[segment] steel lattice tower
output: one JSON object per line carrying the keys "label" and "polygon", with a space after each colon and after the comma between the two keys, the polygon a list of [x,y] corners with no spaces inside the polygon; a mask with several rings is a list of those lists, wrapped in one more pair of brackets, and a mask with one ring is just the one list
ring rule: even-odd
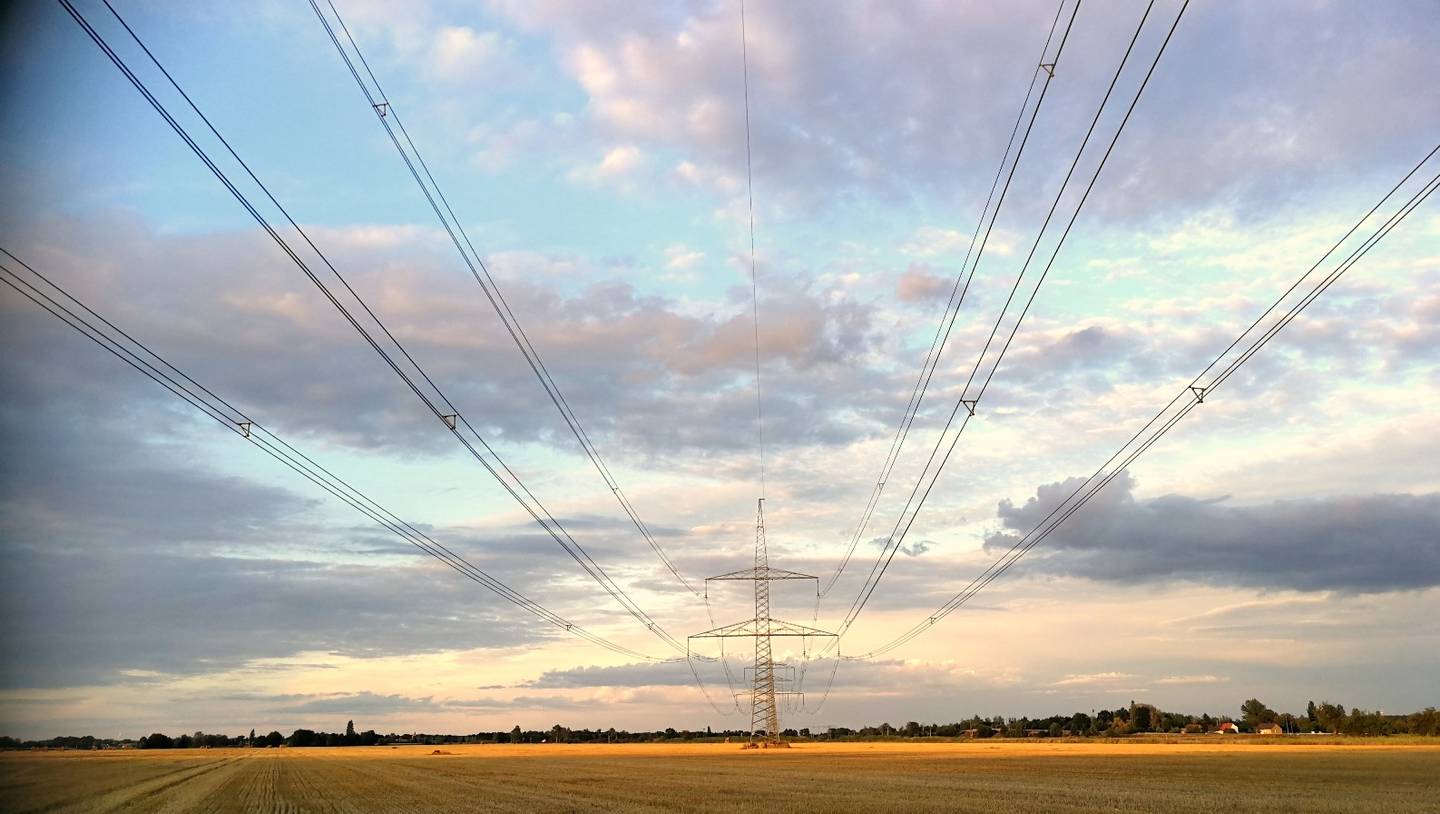
{"label": "steel lattice tower", "polygon": [[773,619],[770,606],[770,582],[778,580],[817,580],[815,576],[769,567],[764,515],[764,499],[760,498],[757,508],[754,564],[752,568],[711,577],[706,580],[707,602],[709,581],[751,581],[754,585],[754,618],[693,635],[691,639],[753,637],[755,657],[751,695],[751,736],[745,748],[764,748],[789,746],[780,737],[779,712],[776,696],[800,695],[799,691],[778,691],[772,641],[775,637],[824,638],[836,635],[816,628]]}

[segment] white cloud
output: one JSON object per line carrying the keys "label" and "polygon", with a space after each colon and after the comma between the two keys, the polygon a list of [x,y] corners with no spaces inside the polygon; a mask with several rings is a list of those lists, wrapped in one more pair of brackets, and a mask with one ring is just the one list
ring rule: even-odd
{"label": "white cloud", "polygon": [[1108,685],[1136,678],[1135,674],[1119,672],[1103,672],[1090,674],[1072,674],[1052,683],[1055,687],[1094,685]]}
{"label": "white cloud", "polygon": [[426,68],[427,74],[432,78],[450,82],[467,82],[476,80],[486,69],[491,68],[506,51],[506,45],[499,34],[493,31],[478,31],[467,26],[442,26],[436,31],[427,57]]}
{"label": "white cloud", "polygon": [[679,243],[666,248],[665,252],[666,260],[666,268],[675,271],[685,271],[691,269],[703,261],[706,256],[703,252],[689,248]]}
{"label": "white cloud", "polygon": [[635,174],[645,163],[646,159],[641,150],[633,145],[626,144],[611,147],[596,164],[576,168],[569,173],[571,180],[588,184],[618,183],[623,186],[625,182],[631,180]]}

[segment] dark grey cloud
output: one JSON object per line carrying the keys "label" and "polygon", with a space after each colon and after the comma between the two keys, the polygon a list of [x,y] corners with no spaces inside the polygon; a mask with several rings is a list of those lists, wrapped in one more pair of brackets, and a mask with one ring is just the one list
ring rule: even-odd
{"label": "dark grey cloud", "polygon": [[[695,686],[695,678],[689,667],[682,663],[674,664],[633,663],[613,666],[584,666],[546,671],[525,686],[532,689],[564,689],[606,687]],[[700,664],[706,673],[715,672],[708,665]],[[732,670],[740,669],[732,666]]]}
{"label": "dark grey cloud", "polygon": [[[1074,575],[1107,582],[1191,581],[1307,591],[1383,592],[1440,586],[1440,494],[1337,497],[1278,501],[1257,505],[1234,505],[1229,497],[1205,500],[1175,494],[1141,501],[1133,497],[1135,482],[1126,472],[1103,490],[1031,554],[1026,568]],[[1084,479],[1073,478],[1043,486],[1021,505],[1005,499],[997,509],[1002,528],[986,536],[985,550],[997,553],[1008,549],[1075,489]]]}
{"label": "dark grey cloud", "polygon": [[[268,425],[296,436],[411,457],[451,451],[455,443],[423,405],[314,287],[260,236],[247,234],[158,235],[137,217],[120,217],[36,222],[20,254],[114,321]],[[641,458],[733,449],[753,443],[753,354],[747,288],[699,313],[659,296],[641,294],[627,284],[598,280],[558,289],[545,277],[553,258],[522,256],[495,263],[511,305],[600,448]],[[401,227],[382,233],[316,230],[318,241],[457,407],[493,442],[538,442],[578,455],[577,445],[480,292],[429,232]],[[770,374],[792,385],[768,394],[766,409],[778,445],[841,444],[858,436],[844,417],[884,380],[852,364],[873,346],[872,305],[834,298],[798,276],[774,278],[763,299],[762,341]],[[91,396],[104,396],[101,385],[130,378],[132,393],[147,387],[117,362],[93,359],[97,349],[69,338],[30,305],[8,295],[0,305],[12,319],[5,333],[25,355],[12,362],[16,380],[47,379]],[[43,409],[39,395],[15,394],[28,409]]]}
{"label": "dark grey cloud", "polygon": [[9,687],[66,686],[133,681],[126,671],[190,674],[233,669],[254,659],[282,658],[310,650],[365,657],[437,652],[457,648],[511,645],[551,635],[488,593],[437,568],[336,566],[327,564],[211,556],[116,555],[100,551],[82,554],[53,554],[7,546],[3,603],[7,620],[0,641],[5,657],[0,682]]}
{"label": "dark grey cloud", "polygon": [[341,715],[382,715],[400,712],[435,709],[439,706],[429,698],[415,698],[398,694],[380,695],[368,691],[354,694],[311,696],[297,704],[280,707],[286,713],[323,713]]}
{"label": "dark grey cloud", "polygon": [[[560,634],[360,517],[333,520],[333,502],[301,480],[291,489],[215,472],[205,466],[211,451],[194,449],[195,419],[170,409],[139,375],[115,378],[103,356],[78,354],[59,383],[37,371],[7,380],[28,382],[27,388],[7,388],[0,395],[0,603],[0,685],[60,686],[140,681],[133,673],[191,674],[234,668],[257,659],[282,658],[309,651],[371,657],[534,642]],[[554,599],[574,594],[574,568],[547,536],[528,527],[505,529],[432,528],[417,517],[417,526],[512,586],[561,612],[574,611]],[[616,561],[620,521],[580,516],[563,519],[600,559]],[[221,437],[261,468],[277,466],[237,440]],[[22,354],[0,361],[7,376],[32,357]],[[606,606],[585,611],[588,618],[606,620],[622,610]],[[675,531],[656,526],[663,538]]]}

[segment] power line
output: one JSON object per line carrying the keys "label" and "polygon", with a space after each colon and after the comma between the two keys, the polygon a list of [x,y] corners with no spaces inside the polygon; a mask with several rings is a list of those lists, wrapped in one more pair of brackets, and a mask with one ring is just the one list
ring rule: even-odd
{"label": "power line", "polygon": [[[253,181],[327,267],[436,395],[432,399],[354,316],[235,185],[102,36],[74,6],[72,0],[58,0],[68,13],[264,230],[425,405],[503,488],[599,586],[646,628],[672,648],[684,653],[685,647],[659,625],[598,565],[451,403],[440,388],[370,308],[304,230],[250,168],[117,11],[105,0],[106,6],[140,48]],[[484,454],[460,432],[463,427],[484,450]]]}
{"label": "power line", "polygon": [[0,251],[44,285],[38,285],[0,261],[1,282],[217,423],[405,541],[470,580],[547,623],[618,654],[649,661],[667,661],[624,646],[593,633],[555,613],[502,582],[398,516],[296,448],[178,368],[2,246]]}
{"label": "power line", "polygon": [[1428,181],[1303,296],[1203,386],[1204,377],[1263,322],[1402,187],[1440,151],[1438,144],[1251,324],[1077,488],[985,570],[929,616],[893,640],[862,655],[848,658],[871,658],[894,650],[928,630],[994,581],[1052,533],[1208,397],[1308,307],[1440,187],[1440,172]]}
{"label": "power line", "polygon": [[[970,260],[1006,166],[1010,165],[1010,171],[981,246],[981,255],[1018,165],[1020,158],[1054,72],[1060,53],[1049,63],[1044,61],[1066,2],[1061,0],[1036,65],[990,189],[945,307],[923,364],[870,496],[841,561],[819,594],[823,597],[831,591],[847,567],[882,497],[940,360],[979,262],[978,254],[973,267]],[[1012,148],[1042,70],[1046,76],[1042,90],[1014,163],[1009,161]],[[970,266],[970,281],[966,279],[966,266]],[[1078,12],[1079,5],[1077,1],[1071,16]]]}
{"label": "power line", "polygon": [[753,174],[748,73],[748,46],[746,32],[744,0],[740,0],[740,14],[742,53],[742,68],[747,181],[747,202],[749,226],[749,259],[752,288],[752,318],[754,345],[756,396],[756,420],[759,456],[759,478],[760,496],[763,501],[766,495],[765,450],[763,416],[763,403],[761,383],[761,356],[759,332],[758,301],[758,287],[756,267],[755,224],[753,197]]}
{"label": "power line", "polygon": [[[1187,0],[1177,14],[1128,108],[1058,241],[1044,270],[987,376],[979,393],[973,398],[966,398],[973,372],[951,413],[892,533],[887,549],[877,561],[839,630],[842,636],[861,612],[894,558],[955,448],[989,382],[998,370],[1003,358],[1081,211],[1137,105],[1188,6]],[[1146,9],[1066,176],[1017,279],[991,333],[992,340],[1002,321],[1044,233],[1104,110],[1153,7],[1153,0]],[[948,431],[963,406],[966,414],[926,484],[926,478]],[[989,340],[977,359],[975,370],[982,364],[990,344]]]}
{"label": "power line", "polygon": [[[399,111],[386,93],[334,3],[326,2],[374,88],[372,92],[316,0],[310,0],[310,4],[332,43],[390,139],[465,264],[554,406],[624,512],[656,555],[680,584],[697,597],[700,592],[684,578],[635,510],[567,399],[553,378],[468,235],[404,124]],[[402,137],[409,150],[400,143]]]}

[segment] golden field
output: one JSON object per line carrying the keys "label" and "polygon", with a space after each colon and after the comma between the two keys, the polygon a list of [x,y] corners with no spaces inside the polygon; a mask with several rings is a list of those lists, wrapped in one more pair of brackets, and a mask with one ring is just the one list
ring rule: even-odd
{"label": "golden field", "polygon": [[1189,742],[1098,742],[804,743],[787,750],[743,751],[733,744],[499,745],[0,753],[0,812],[193,812],[740,811],[957,811],[1026,812],[1101,811],[1168,812],[1198,811],[1440,812],[1440,744],[1396,741],[1196,740]]}

